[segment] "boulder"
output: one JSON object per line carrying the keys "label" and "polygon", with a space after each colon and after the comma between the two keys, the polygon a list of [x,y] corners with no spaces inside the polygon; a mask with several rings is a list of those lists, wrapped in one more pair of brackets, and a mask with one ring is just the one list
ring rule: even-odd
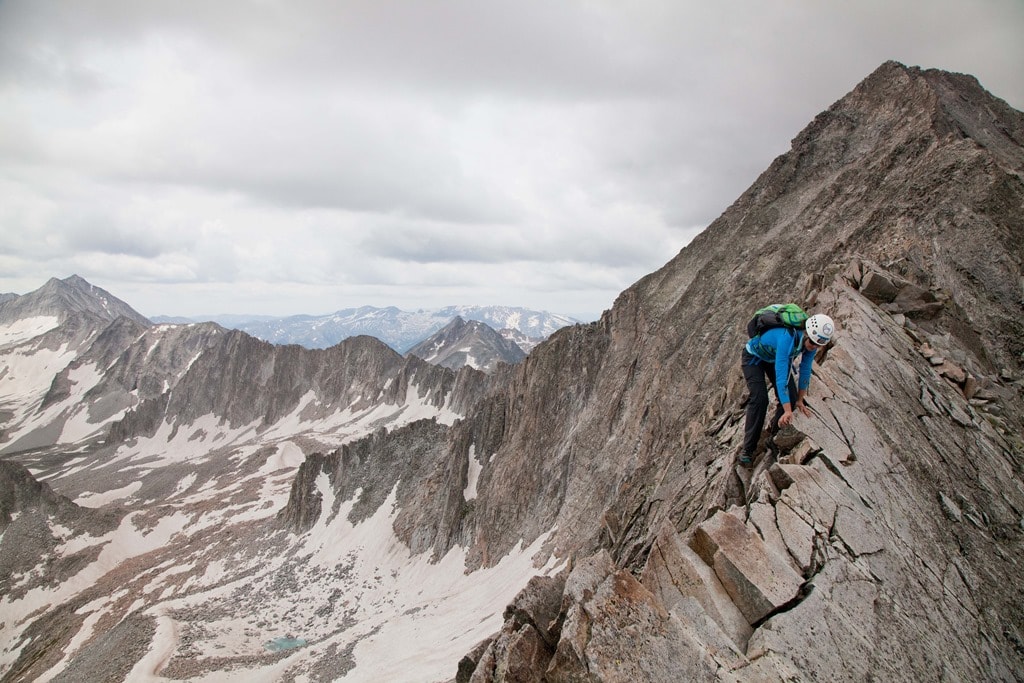
{"label": "boulder", "polygon": [[632,683],[636,681],[713,681],[718,666],[706,647],[678,617],[667,612],[659,600],[628,572],[620,570],[607,577],[590,599],[571,608],[573,614],[566,619],[562,641],[544,676],[546,681],[605,681],[609,683]]}
{"label": "boulder", "polygon": [[758,534],[732,513],[721,511],[697,527],[691,545],[698,555],[714,570],[716,575],[748,622],[752,625],[797,598],[804,579],[778,554],[767,546]]}
{"label": "boulder", "polygon": [[860,290],[863,295],[876,303],[885,303],[892,302],[897,296],[899,292],[899,287],[895,284],[891,278],[877,271],[872,270],[865,274],[862,281]]}

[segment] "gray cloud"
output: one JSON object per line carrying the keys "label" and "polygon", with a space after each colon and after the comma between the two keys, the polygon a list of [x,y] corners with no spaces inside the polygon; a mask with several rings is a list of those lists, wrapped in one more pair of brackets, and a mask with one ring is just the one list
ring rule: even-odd
{"label": "gray cloud", "polygon": [[0,3],[0,172],[0,290],[28,291],[52,276],[78,272],[111,290],[137,293],[149,314],[218,311],[259,299],[266,312],[320,311],[360,304],[461,303],[477,296],[594,316],[623,288],[661,265],[732,202],[811,119],[887,59],[975,74],[988,89],[1018,108],[1024,107],[1024,6],[1017,0],[826,3],[815,2],[726,4],[666,1],[484,3],[467,0],[433,2],[303,0],[295,3],[97,0],[6,0]]}

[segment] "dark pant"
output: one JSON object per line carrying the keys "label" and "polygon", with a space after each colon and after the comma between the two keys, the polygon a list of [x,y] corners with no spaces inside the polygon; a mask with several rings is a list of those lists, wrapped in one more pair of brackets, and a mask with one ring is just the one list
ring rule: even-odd
{"label": "dark pant", "polygon": [[[753,455],[764,426],[769,401],[768,386],[777,394],[774,363],[765,362],[752,355],[744,348],[741,355],[742,361],[742,369],[749,393],[749,398],[746,405],[743,453],[749,456]],[[778,405],[771,423],[771,429],[774,434],[778,429],[778,422],[784,411],[781,402]],[[791,402],[795,402],[798,393],[796,383],[791,374],[788,379],[788,388]]]}

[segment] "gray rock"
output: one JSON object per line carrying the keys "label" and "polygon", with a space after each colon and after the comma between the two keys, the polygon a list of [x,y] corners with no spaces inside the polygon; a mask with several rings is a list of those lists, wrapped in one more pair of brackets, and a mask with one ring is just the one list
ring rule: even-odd
{"label": "gray rock", "polygon": [[697,554],[710,566],[736,605],[750,624],[755,624],[768,615],[796,598],[804,580],[787,562],[770,548],[735,515],[720,511],[714,517],[698,526],[691,543]]}
{"label": "gray rock", "polygon": [[885,303],[892,302],[897,296],[899,292],[899,287],[895,284],[891,278],[877,271],[870,271],[865,275],[861,284],[860,290],[863,295],[873,301],[880,303]]}

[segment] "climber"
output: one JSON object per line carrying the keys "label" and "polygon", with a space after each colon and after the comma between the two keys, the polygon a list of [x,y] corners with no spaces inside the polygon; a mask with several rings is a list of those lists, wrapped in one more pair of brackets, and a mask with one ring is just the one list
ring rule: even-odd
{"label": "climber", "polygon": [[[750,339],[742,351],[742,369],[749,391],[749,397],[746,407],[744,442],[738,458],[741,465],[750,466],[766,417],[769,400],[767,380],[772,381],[779,403],[770,426],[773,435],[782,427],[790,425],[796,415],[790,396],[796,394],[795,409],[809,418],[810,412],[803,401],[810,383],[813,360],[818,349],[829,342],[834,332],[834,322],[828,315],[816,314],[808,317],[803,329],[781,326],[768,329]],[[798,381],[794,381],[792,374],[792,361],[800,355]]]}

